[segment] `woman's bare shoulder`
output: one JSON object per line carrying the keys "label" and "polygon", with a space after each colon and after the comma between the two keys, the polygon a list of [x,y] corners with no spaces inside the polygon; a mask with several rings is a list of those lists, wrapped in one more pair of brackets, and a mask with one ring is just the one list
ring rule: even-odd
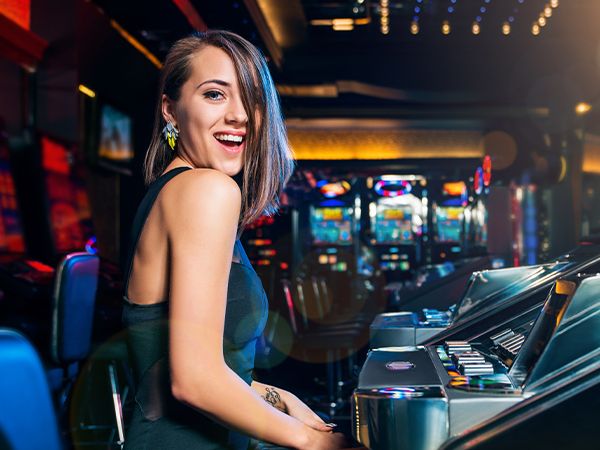
{"label": "woman's bare shoulder", "polygon": [[237,223],[241,204],[241,193],[238,185],[231,177],[219,171],[212,169],[194,169],[181,173],[167,184],[160,196],[160,208],[167,222],[170,218],[195,222],[210,215],[213,220]]}

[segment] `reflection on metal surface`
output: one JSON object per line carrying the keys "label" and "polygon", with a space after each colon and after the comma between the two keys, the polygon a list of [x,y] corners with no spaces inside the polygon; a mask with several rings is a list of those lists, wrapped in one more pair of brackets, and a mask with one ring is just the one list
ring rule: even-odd
{"label": "reflection on metal surface", "polygon": [[393,449],[400,450],[421,450],[437,448],[448,436],[448,417],[447,400],[441,387],[413,387],[409,388],[399,388],[356,390],[353,396],[353,433],[356,439],[363,444],[373,450]]}

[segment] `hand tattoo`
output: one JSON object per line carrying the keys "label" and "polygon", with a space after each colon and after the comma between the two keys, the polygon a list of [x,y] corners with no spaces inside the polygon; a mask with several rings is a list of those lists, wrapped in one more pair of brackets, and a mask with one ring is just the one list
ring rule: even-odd
{"label": "hand tattoo", "polygon": [[263,399],[274,407],[284,412],[285,409],[279,394],[275,389],[270,387],[265,387],[266,394],[262,396]]}

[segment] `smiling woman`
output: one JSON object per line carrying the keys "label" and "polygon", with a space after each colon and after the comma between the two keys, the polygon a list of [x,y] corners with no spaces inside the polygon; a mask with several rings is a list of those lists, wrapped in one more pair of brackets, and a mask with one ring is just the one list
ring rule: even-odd
{"label": "smiling woman", "polygon": [[[209,31],[182,39],[174,44],[167,56],[161,76],[159,90],[161,98],[156,107],[153,135],[145,160],[145,179],[148,184],[157,179],[174,160],[182,160],[186,166],[212,168],[233,176],[243,168],[241,229],[265,213],[274,213],[285,182],[291,173],[292,165],[285,127],[281,114],[279,99],[265,60],[259,50],[236,34],[219,31]],[[168,147],[162,137],[163,128],[170,123],[181,133],[175,150]],[[224,142],[228,153],[219,155],[214,144]],[[237,140],[242,137],[241,145],[233,146],[227,143]]]}
{"label": "smiling woman", "polygon": [[[265,292],[238,239],[244,226],[263,214],[276,211],[278,198],[293,168],[276,91],[264,60],[256,48],[236,34],[214,30],[178,41],[171,49],[164,66],[152,140],[144,164],[149,187],[134,220],[128,270],[125,275],[124,323],[129,329],[129,340],[137,381],[135,409],[125,442],[125,449],[247,449],[250,437],[287,447],[302,449],[339,449],[344,440],[293,394],[252,380],[256,342],[266,323],[268,307]],[[241,190],[232,177],[243,170]]]}

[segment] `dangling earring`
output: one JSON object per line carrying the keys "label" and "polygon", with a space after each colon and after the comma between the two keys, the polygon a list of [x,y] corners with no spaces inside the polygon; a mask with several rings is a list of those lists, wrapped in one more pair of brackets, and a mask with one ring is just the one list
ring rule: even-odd
{"label": "dangling earring", "polygon": [[162,131],[163,138],[167,143],[173,152],[175,149],[176,143],[178,138],[179,132],[170,121],[165,126]]}

